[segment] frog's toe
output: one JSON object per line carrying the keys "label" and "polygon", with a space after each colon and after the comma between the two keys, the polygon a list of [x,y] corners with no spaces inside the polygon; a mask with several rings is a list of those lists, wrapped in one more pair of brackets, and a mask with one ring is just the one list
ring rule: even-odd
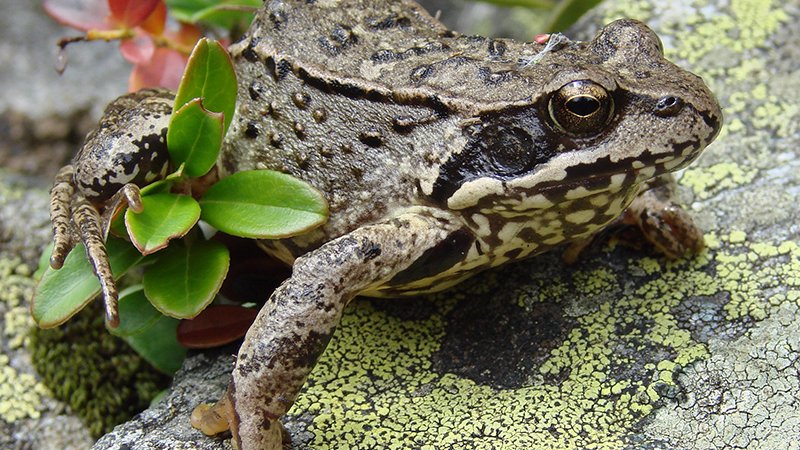
{"label": "frog's toe", "polygon": [[695,224],[690,215],[682,208],[675,204],[671,204],[657,210],[648,210],[644,211],[638,224],[648,241],[652,243],[657,249],[670,258],[677,258],[689,254],[695,254],[701,251],[704,246],[703,234]]}
{"label": "frog's toe", "polygon": [[678,258],[686,255],[699,253],[704,248],[704,240],[702,231],[698,228],[687,211],[672,201],[657,201],[653,196],[643,195],[633,203],[626,212],[623,222],[638,226],[645,238],[649,242],[659,251],[669,258]]}
{"label": "frog's toe", "polygon": [[50,260],[50,266],[55,269],[61,268],[67,255],[74,246],[74,234],[71,225],[71,216],[72,212],[71,203],[75,190],[73,182],[73,177],[74,171],[73,166],[67,165],[60,169],[55,178],[53,186],[50,193],[50,215],[53,226],[53,242],[54,246]]}
{"label": "frog's toe", "polygon": [[211,436],[225,432],[230,429],[227,402],[227,394],[220,401],[213,405],[207,403],[203,403],[197,406],[192,412],[190,419],[191,425],[206,435]]}
{"label": "frog's toe", "polygon": [[212,405],[204,403],[197,406],[193,411],[190,418],[192,426],[208,436],[213,436],[230,430],[232,434],[232,444],[239,450],[287,450],[291,448],[291,439],[289,433],[284,428],[280,421],[276,419],[265,419],[256,430],[251,430],[244,435],[240,435],[239,424],[236,414],[233,409],[228,392],[219,401]]}

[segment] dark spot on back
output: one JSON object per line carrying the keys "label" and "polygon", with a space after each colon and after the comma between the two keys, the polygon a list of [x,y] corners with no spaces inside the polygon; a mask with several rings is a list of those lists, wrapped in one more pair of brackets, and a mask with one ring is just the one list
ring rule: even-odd
{"label": "dark spot on back", "polygon": [[283,26],[284,26],[288,19],[288,14],[284,11],[273,11],[269,13],[269,18],[273,25],[276,30],[281,30]]}
{"label": "dark spot on back", "polygon": [[268,56],[265,60],[264,64],[265,64],[268,73],[272,75],[274,80],[278,81],[284,79],[291,71],[291,64],[287,61],[283,59],[276,62],[272,56]]}
{"label": "dark spot on back", "polygon": [[246,128],[244,132],[245,137],[249,138],[250,139],[254,139],[258,137],[259,133],[257,126],[254,122],[250,121],[249,123],[248,121]]}
{"label": "dark spot on back", "polygon": [[242,51],[242,55],[246,60],[250,62],[254,62],[258,61],[259,57],[257,53],[254,48],[258,41],[257,39],[252,39],[248,44],[248,46]]}
{"label": "dark spot on back", "polygon": [[336,56],[340,54],[344,51],[358,42],[358,37],[349,26],[341,24],[337,24],[328,36],[321,36],[318,40],[320,47],[331,56]]}
{"label": "dark spot on back", "polygon": [[409,18],[404,16],[399,16],[396,14],[392,14],[383,18],[369,17],[365,20],[367,27],[376,30],[383,30],[398,27],[407,27],[411,25],[411,22]]}
{"label": "dark spot on back", "polygon": [[252,81],[248,88],[248,93],[252,101],[258,100],[260,98],[264,88],[258,81]]}
{"label": "dark spot on back", "polygon": [[364,144],[374,148],[381,146],[383,142],[382,134],[378,129],[372,128],[359,134],[358,139]]}

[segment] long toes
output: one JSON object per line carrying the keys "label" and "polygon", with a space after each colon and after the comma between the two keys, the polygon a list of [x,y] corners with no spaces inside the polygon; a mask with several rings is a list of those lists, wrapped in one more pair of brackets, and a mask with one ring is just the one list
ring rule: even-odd
{"label": "long toes", "polygon": [[114,279],[104,241],[104,234],[100,225],[100,217],[96,208],[84,198],[80,198],[76,203],[74,217],[80,231],[81,238],[85,244],[86,252],[101,286],[105,304],[107,322],[112,328],[117,326],[119,322],[118,311],[118,291]]}

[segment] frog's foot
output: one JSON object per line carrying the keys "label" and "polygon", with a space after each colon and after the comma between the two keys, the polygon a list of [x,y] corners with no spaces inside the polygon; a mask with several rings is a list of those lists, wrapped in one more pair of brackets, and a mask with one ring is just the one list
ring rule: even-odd
{"label": "frog's foot", "polygon": [[208,436],[213,436],[230,430],[230,423],[233,419],[233,412],[227,392],[219,401],[212,405],[207,403],[203,403],[194,408],[190,417],[190,421],[192,426]]}
{"label": "frog's foot", "polygon": [[[208,436],[213,436],[231,430],[233,436],[232,443],[236,449],[240,440],[237,432],[238,423],[228,392],[214,405],[204,404],[198,405],[193,411],[190,418],[192,426]],[[266,419],[262,424],[261,443],[264,449],[273,449],[278,450],[291,448],[291,438],[278,419]]]}
{"label": "frog's foot", "polygon": [[126,185],[102,205],[103,213],[75,187],[73,165],[68,165],[59,170],[51,191],[50,212],[54,235],[54,246],[49,265],[54,269],[61,268],[67,256],[79,239],[84,244],[87,255],[100,282],[104,299],[107,321],[114,328],[119,322],[117,301],[118,294],[105,245],[105,241],[112,218],[127,204],[135,211],[142,211],[141,199],[138,188],[134,185]]}
{"label": "frog's foot", "polygon": [[686,210],[672,200],[674,185],[670,176],[649,185],[631,204],[621,218],[622,223],[638,226],[646,239],[662,253],[670,258],[678,258],[688,254],[695,254],[701,251],[704,246],[703,234]]}

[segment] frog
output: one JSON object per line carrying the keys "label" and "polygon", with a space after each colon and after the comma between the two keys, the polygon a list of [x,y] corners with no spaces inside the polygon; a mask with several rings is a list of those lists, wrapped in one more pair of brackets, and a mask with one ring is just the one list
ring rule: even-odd
{"label": "frog", "polygon": [[[255,241],[268,253],[292,266],[292,275],[270,294],[240,346],[227,391],[215,405],[199,405],[192,415],[192,424],[210,437],[228,431],[238,449],[278,449],[291,444],[281,422],[334,333],[349,302],[356,296],[385,297],[415,296],[444,290],[482,271],[561,248],[574,257],[600,233],[620,224],[637,227],[655,248],[671,259],[701,251],[704,237],[689,213],[676,202],[673,172],[688,166],[715,139],[723,123],[720,105],[702,79],[667,60],[659,37],[642,22],[624,18],[607,24],[590,41],[574,41],[558,33],[528,42],[466,35],[451,31],[412,0],[387,1],[343,0],[337,1],[271,0],[262,6],[246,34],[229,48],[238,78],[237,106],[215,169],[220,177],[247,170],[270,169],[290,174],[316,187],[328,201],[330,217],[324,225],[292,238]],[[131,94],[112,104],[101,122],[100,129],[138,131],[110,147],[102,133],[91,134],[74,161],[56,176],[51,203],[56,245],[50,265],[59,266],[74,241],[83,240],[103,286],[109,321],[116,321],[115,291],[102,242],[109,216],[123,205],[140,208],[137,177],[151,179],[164,176],[160,156],[172,94],[162,89]],[[80,175],[76,167],[87,164],[97,169]],[[122,103],[135,113],[121,118]]]}

